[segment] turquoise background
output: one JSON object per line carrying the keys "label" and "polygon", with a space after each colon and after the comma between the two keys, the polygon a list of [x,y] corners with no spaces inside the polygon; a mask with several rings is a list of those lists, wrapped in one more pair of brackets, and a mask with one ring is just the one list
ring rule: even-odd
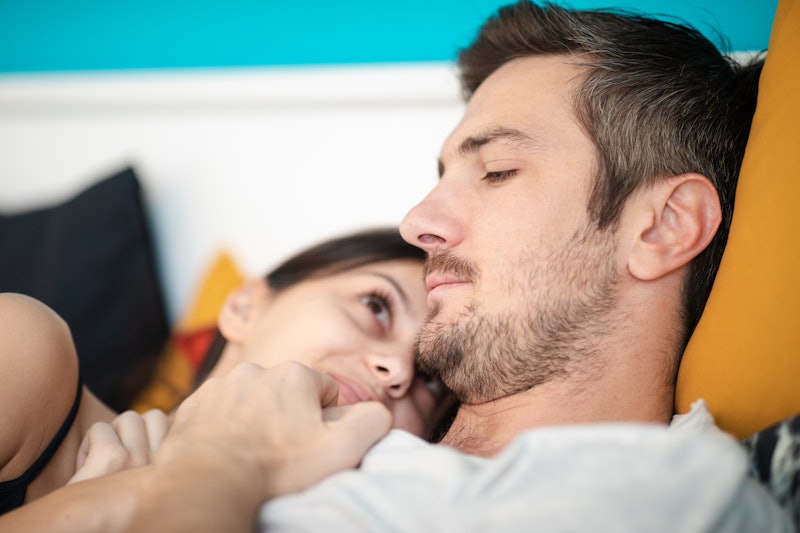
{"label": "turquoise background", "polygon": [[[467,43],[483,19],[508,0],[459,0],[357,1],[287,0],[281,1],[227,0],[0,0],[0,72],[16,72],[175,68],[437,61],[453,60],[457,49]],[[572,1],[574,7],[623,7],[680,17],[692,23],[726,50],[765,50],[778,0],[723,1],[657,0],[632,2],[586,1]],[[717,32],[727,36],[730,46],[721,45]]]}

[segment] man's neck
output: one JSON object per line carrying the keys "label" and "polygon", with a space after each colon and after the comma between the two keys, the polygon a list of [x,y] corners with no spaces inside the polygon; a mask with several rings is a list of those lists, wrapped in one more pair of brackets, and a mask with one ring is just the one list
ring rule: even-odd
{"label": "man's neck", "polygon": [[613,325],[605,336],[596,339],[592,359],[576,358],[573,367],[566,369],[566,377],[544,383],[526,391],[480,404],[462,404],[450,429],[441,442],[467,453],[482,456],[492,456],[501,451],[525,430],[545,426],[615,422],[668,423],[673,413],[679,328],[676,323],[678,315],[679,298],[673,297],[680,292],[685,276],[684,268],[656,280],[643,282],[628,274],[617,286],[617,305],[608,320]]}
{"label": "man's neck", "polygon": [[[618,379],[604,379],[588,382],[584,380],[568,380],[548,383],[518,394],[480,404],[462,404],[454,421],[441,443],[469,454],[481,456],[493,456],[501,451],[522,432],[532,428],[548,426],[608,422],[668,423],[672,413],[673,390],[665,379],[661,386],[651,380],[643,380],[643,376],[629,375]],[[619,383],[633,383],[637,385],[622,388]]]}

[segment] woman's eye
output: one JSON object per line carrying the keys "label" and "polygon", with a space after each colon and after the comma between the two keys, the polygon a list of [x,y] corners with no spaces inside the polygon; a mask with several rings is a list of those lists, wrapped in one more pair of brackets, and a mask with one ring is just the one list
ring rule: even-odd
{"label": "woman's eye", "polygon": [[510,169],[512,170],[495,171],[487,172],[485,176],[481,179],[490,183],[498,183],[503,181],[516,175],[518,171],[517,169]]}
{"label": "woman's eye", "polygon": [[376,317],[387,329],[390,324],[391,316],[391,308],[387,298],[376,294],[372,294],[361,298],[362,302]]}

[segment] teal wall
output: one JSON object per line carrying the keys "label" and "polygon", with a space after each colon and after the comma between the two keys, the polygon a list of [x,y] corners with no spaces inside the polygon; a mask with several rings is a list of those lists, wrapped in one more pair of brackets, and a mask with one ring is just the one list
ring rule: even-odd
{"label": "teal wall", "polygon": [[[465,45],[480,23],[492,11],[509,0],[427,0],[371,1],[345,0],[0,0],[0,72],[56,71],[273,65],[404,62],[452,60],[458,47]],[[637,1],[573,0],[573,7],[619,6],[684,18],[720,44],[715,32],[726,35],[732,50],[765,50],[777,0],[641,0]]]}

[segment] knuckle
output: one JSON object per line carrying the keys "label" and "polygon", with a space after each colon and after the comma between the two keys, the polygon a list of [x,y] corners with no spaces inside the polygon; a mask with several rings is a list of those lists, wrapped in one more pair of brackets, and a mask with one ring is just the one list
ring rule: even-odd
{"label": "knuckle", "polygon": [[112,422],[112,427],[118,428],[120,426],[124,424],[130,424],[135,423],[140,420],[140,415],[134,411],[128,410],[118,415]]}
{"label": "knuckle", "polygon": [[308,379],[309,373],[309,369],[300,363],[295,361],[287,361],[275,367],[276,372],[283,379],[291,380],[293,382],[303,381],[303,380]]}
{"label": "knuckle", "polygon": [[151,409],[146,412],[142,415],[141,415],[144,420],[153,422],[160,423],[167,420],[167,415],[162,411],[158,409]]}
{"label": "knuckle", "polygon": [[129,454],[127,450],[121,446],[105,445],[101,451],[104,465],[109,470],[116,471],[125,467],[129,460]]}
{"label": "knuckle", "polygon": [[229,373],[230,376],[238,380],[250,380],[265,370],[257,364],[248,361],[244,361],[237,364]]}

